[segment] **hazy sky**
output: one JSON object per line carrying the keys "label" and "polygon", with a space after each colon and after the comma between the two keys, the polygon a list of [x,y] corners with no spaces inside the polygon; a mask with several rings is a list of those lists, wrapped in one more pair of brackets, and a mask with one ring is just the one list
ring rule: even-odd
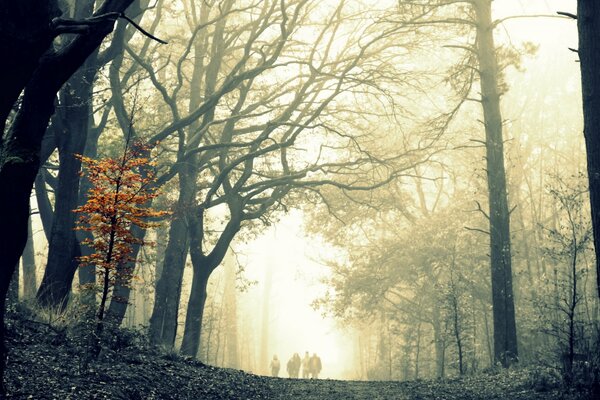
{"label": "hazy sky", "polygon": [[[276,353],[282,361],[282,375],[287,376],[284,365],[295,351],[303,356],[305,351],[315,352],[321,357],[323,365],[322,378],[352,378],[353,344],[351,336],[332,319],[323,318],[320,312],[313,309],[310,304],[315,298],[322,294],[324,289],[319,280],[327,273],[327,268],[318,263],[319,252],[327,251],[326,247],[305,235],[302,224],[302,212],[292,211],[255,240],[239,248],[239,259],[246,267],[246,278],[258,281],[240,300],[261,298],[264,288],[264,268],[271,268],[273,283],[269,300],[270,308],[270,328],[269,357]],[[255,306],[257,319],[261,317],[261,303]]]}
{"label": "hazy sky", "polygon": [[[302,228],[302,214],[298,211],[290,213],[255,240],[238,248],[240,261],[246,266],[246,278],[259,281],[240,300],[260,298],[263,288],[265,266],[273,269],[273,286],[270,298],[270,325],[269,358],[276,353],[282,361],[282,371],[280,375],[286,376],[285,364],[294,351],[303,356],[304,351],[316,352],[321,356],[324,366],[322,378],[350,379],[356,377],[353,361],[354,344],[352,334],[331,319],[321,317],[320,311],[313,310],[310,303],[324,291],[320,280],[327,272],[327,268],[318,263],[318,254],[329,251],[323,244],[307,237]],[[516,45],[523,41],[528,41],[541,45],[537,56],[525,63],[526,67],[537,69],[529,73],[544,74],[544,66],[553,65],[558,61],[570,68],[564,78],[572,82],[573,90],[578,90],[576,57],[567,48],[577,46],[576,24],[572,21],[555,18],[527,18],[507,21],[498,31],[498,42],[509,40]],[[556,11],[574,11],[577,2],[560,0],[495,0],[495,18],[502,18],[513,15],[527,15],[540,14],[555,15]],[[261,304],[254,304],[256,319],[260,318]],[[518,95],[520,87],[511,87],[511,95]]]}

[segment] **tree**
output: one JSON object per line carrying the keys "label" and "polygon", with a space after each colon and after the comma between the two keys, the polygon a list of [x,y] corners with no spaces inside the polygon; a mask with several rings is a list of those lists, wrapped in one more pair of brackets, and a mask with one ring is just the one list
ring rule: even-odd
{"label": "tree", "polygon": [[[74,230],[75,218],[72,210],[84,203],[89,184],[80,178],[81,161],[74,155],[81,154],[96,157],[97,142],[107,123],[107,117],[111,109],[110,102],[100,107],[101,102],[94,98],[93,93],[98,71],[121,53],[124,42],[130,39],[135,29],[127,29],[126,21],[119,21],[111,42],[102,52],[95,50],[60,90],[56,107],[57,111],[51,121],[47,139],[44,143],[42,153],[49,155],[56,146],[59,153],[58,170],[52,214],[52,223],[47,234],[49,244],[48,259],[37,298],[39,303],[45,307],[65,308],[74,275],[79,265],[77,257],[88,250],[79,248],[79,241],[85,239],[85,233],[80,231],[78,239]],[[67,13],[76,19],[81,19],[93,13],[95,1],[87,0],[74,3]],[[139,18],[143,13],[143,9],[147,4],[147,0],[136,0],[128,10],[129,16]],[[84,283],[93,283],[94,271],[90,268],[79,268],[79,280]],[[94,113],[103,115],[95,126]],[[43,186],[43,178],[39,183]],[[46,160],[42,157],[42,163]]]}
{"label": "tree", "polygon": [[[158,195],[154,184],[154,176],[146,172],[144,167],[151,161],[144,156],[148,147],[140,143],[126,144],[121,159],[107,158],[97,160],[82,156],[77,156],[87,169],[88,178],[92,185],[86,203],[74,211],[80,214],[77,229],[92,232],[93,238],[85,240],[82,244],[90,247],[94,250],[90,255],[78,258],[82,265],[94,265],[100,276],[100,288],[101,294],[99,307],[96,313],[96,323],[95,336],[99,339],[101,335],[109,291],[118,279],[124,280],[119,275],[124,274],[131,275],[134,271],[120,269],[119,266],[131,261],[132,246],[135,244],[142,245],[143,241],[132,234],[131,229],[132,225],[145,229],[159,225],[154,222],[149,222],[148,219],[164,216],[167,212],[151,210],[146,204]],[[96,356],[99,350],[98,346],[94,346],[93,352]]]}
{"label": "tree", "polygon": [[575,177],[575,185],[558,176],[554,185],[549,188],[549,193],[556,202],[557,212],[555,226],[546,229],[548,239],[546,251],[556,263],[549,287],[553,287],[553,291],[548,302],[541,304],[541,314],[548,323],[547,332],[556,339],[564,379],[568,385],[573,381],[576,357],[589,353],[587,336],[594,330],[590,328],[591,322],[585,320],[586,314],[583,310],[589,307],[586,290],[586,276],[588,272],[586,257],[592,238],[591,222],[586,218],[585,195],[587,188],[581,184],[581,177]]}
{"label": "tree", "polygon": [[517,338],[512,278],[512,265],[510,227],[510,217],[504,160],[504,148],[503,123],[500,105],[499,68],[493,34],[494,25],[491,10],[492,0],[479,0],[475,3],[477,34],[477,48],[478,69],[481,85],[481,102],[484,116],[488,190],[489,208],[490,255],[494,330],[494,358],[505,367],[518,360]]}
{"label": "tree", "polygon": [[[490,259],[494,329],[494,352],[496,361],[506,367],[518,360],[518,350],[513,288],[509,201],[508,196],[504,154],[503,120],[500,101],[502,93],[502,70],[499,60],[498,50],[494,40],[494,30],[501,22],[492,19],[492,0],[461,0],[455,1],[431,0],[426,2],[415,4],[410,3],[404,7],[420,10],[421,17],[412,24],[419,25],[454,27],[466,37],[475,37],[474,41],[468,39],[466,43],[454,44],[447,46],[465,51],[465,56],[451,69],[449,81],[454,83],[463,81],[458,87],[462,93],[458,108],[470,97],[475,77],[479,78],[479,93],[476,101],[481,104],[485,134],[484,141],[487,179],[488,211],[484,213],[489,221]],[[475,33],[470,36],[466,32]]]}
{"label": "tree", "polygon": [[[351,8],[343,1],[331,11],[325,21],[312,21],[310,11],[315,3],[298,0],[290,3],[268,2],[237,8],[227,2],[220,8],[210,8],[204,3],[196,19],[191,21],[192,35],[183,50],[182,60],[187,60],[193,50],[195,64],[187,70],[185,62],[167,61],[167,67],[177,70],[178,82],[170,84],[161,81],[153,61],[138,60],[134,51],[128,53],[144,66],[174,120],[163,131],[166,136],[177,133],[177,159],[167,175],[177,176],[180,189],[161,276],[158,282],[150,331],[154,341],[171,348],[175,343],[182,277],[188,246],[194,270],[193,287],[189,301],[182,351],[193,356],[197,352],[208,277],[219,265],[230,243],[239,231],[285,207],[284,201],[302,198],[303,194],[316,192],[315,188],[330,185],[345,191],[366,190],[389,182],[398,171],[413,165],[421,155],[418,151],[405,158],[387,153],[382,148],[369,152],[356,143],[365,132],[352,130],[344,132],[336,127],[335,114],[345,114],[350,128],[350,118],[342,101],[361,89],[384,92],[375,81],[379,72],[377,65],[389,65],[379,55],[397,45],[390,39],[399,29],[388,25],[383,30],[364,20],[361,29],[363,44],[355,46],[361,36],[338,16]],[[303,24],[317,26],[318,38],[317,42],[295,41]],[[320,149],[307,157],[296,145],[312,142],[311,137],[317,138]],[[342,49],[334,51],[331,45],[343,35],[355,37]],[[217,229],[205,228],[217,211],[226,222]],[[185,89],[200,99],[180,99]],[[185,88],[186,77],[195,87]],[[186,116],[180,109],[182,103],[187,105]],[[346,149],[336,155],[334,148]],[[241,30],[239,20],[247,22]],[[207,23],[213,30],[204,30]]]}
{"label": "tree", "polygon": [[[112,31],[115,20],[124,13],[133,0],[105,0],[90,18],[83,20],[72,20],[57,18],[60,13],[57,0],[50,0],[42,3],[31,1],[13,2],[9,0],[3,0],[0,4],[0,28],[3,39],[0,51],[9,61],[0,67],[0,86],[4,90],[0,106],[0,125],[3,135],[0,144],[0,220],[12,229],[3,229],[0,234],[0,326],[0,379],[3,379],[6,352],[4,346],[4,319],[5,299],[11,277],[27,241],[27,221],[29,214],[29,198],[39,166],[40,148],[49,120],[54,111],[55,94],[69,78],[99,46],[107,35]],[[51,47],[54,38],[65,33],[78,34],[74,39],[57,48]],[[22,92],[21,102],[15,108],[15,103]],[[18,110],[11,116],[13,108]]]}
{"label": "tree", "polygon": [[[370,212],[367,207],[352,211],[360,217],[351,219],[348,213],[344,214],[345,225],[332,223],[325,233],[325,238],[344,248],[348,255],[344,262],[332,262],[331,292],[316,303],[336,315],[359,325],[381,317],[395,325],[393,342],[407,358],[413,358],[415,374],[441,377],[455,369],[459,374],[476,364],[475,343],[485,343],[488,339],[483,329],[475,335],[475,317],[483,317],[473,304],[481,303],[489,307],[489,276],[485,268],[486,258],[485,246],[474,232],[465,229],[463,224],[474,225],[484,224],[483,218],[475,212],[465,213],[468,201],[464,193],[444,199],[447,195],[426,195],[424,204],[419,204],[418,188],[414,194],[415,200],[402,196],[393,196],[389,210],[378,201],[371,202],[378,205]],[[427,368],[419,368],[421,354],[432,354]],[[397,375],[406,377],[411,364],[402,364],[403,373]],[[401,203],[406,208],[401,212],[391,205]],[[356,236],[357,231],[366,236],[361,243]],[[319,222],[320,227],[317,231],[323,233],[323,223]],[[329,207],[337,208],[336,203],[330,202]],[[405,179],[401,187],[409,186]],[[317,221],[324,221],[322,214]],[[452,205],[444,206],[447,201]]]}
{"label": "tree", "polygon": [[577,0],[577,16],[569,15],[577,19],[579,38],[579,45],[578,54],[580,59],[583,103],[584,133],[586,148],[592,223],[594,244],[596,253],[596,268],[598,296],[600,297],[600,98],[597,94],[600,89],[600,77],[597,71],[600,60],[599,44],[597,39],[600,32],[600,4],[591,0]]}

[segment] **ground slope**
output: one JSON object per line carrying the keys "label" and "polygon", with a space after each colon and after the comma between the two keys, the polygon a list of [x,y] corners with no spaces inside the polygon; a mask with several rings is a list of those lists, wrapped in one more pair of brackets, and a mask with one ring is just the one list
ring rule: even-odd
{"label": "ground slope", "polygon": [[297,380],[261,377],[239,371],[211,367],[194,360],[180,358],[173,354],[165,354],[147,345],[140,336],[123,333],[116,336],[97,362],[87,363],[82,351],[85,346],[83,335],[78,335],[77,329],[57,329],[26,316],[14,314],[8,321],[8,339],[9,355],[7,377],[7,385],[11,399],[36,399],[79,400],[96,399],[125,400],[148,399],[166,400],[173,399],[213,399],[334,400],[449,399],[584,399],[590,397],[578,392],[566,393],[558,389],[536,391],[532,389],[531,380],[524,371],[512,371],[444,381],[386,382],[371,382],[320,380]]}

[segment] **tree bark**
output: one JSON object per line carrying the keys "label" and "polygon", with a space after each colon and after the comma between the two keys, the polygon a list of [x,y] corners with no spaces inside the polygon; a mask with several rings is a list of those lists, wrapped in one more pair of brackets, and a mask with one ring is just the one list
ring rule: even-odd
{"label": "tree bark", "polygon": [[494,331],[494,360],[506,367],[518,359],[516,326],[512,282],[510,219],[504,161],[503,136],[503,123],[500,108],[500,95],[498,87],[498,66],[493,36],[493,26],[491,14],[491,0],[478,0],[475,4],[477,16],[477,53],[481,86],[481,96],[484,118],[486,141],[487,178],[489,199],[490,253]]}
{"label": "tree bark", "polygon": [[600,75],[597,70],[600,63],[600,44],[598,38],[600,34],[600,5],[597,1],[589,0],[579,0],[577,9],[579,40],[579,52],[582,86],[584,129],[584,133],[586,148],[592,223],[594,243],[596,255],[596,271],[598,296],[600,297]]}
{"label": "tree bark", "polygon": [[199,349],[204,309],[207,297],[207,287],[210,274],[208,268],[201,265],[194,264],[194,270],[190,295],[188,302],[185,323],[185,327],[183,339],[180,352],[186,356],[196,357]]}
{"label": "tree bark", "polygon": [[236,269],[232,255],[229,253],[224,260],[225,276],[225,280],[224,297],[226,317],[226,333],[227,355],[225,367],[237,369],[240,367],[240,363],[238,337],[237,308],[236,277]]}
{"label": "tree bark", "polygon": [[181,350],[183,354],[193,356],[197,354],[200,343],[202,320],[206,298],[206,288],[211,274],[222,262],[233,239],[240,228],[241,220],[241,203],[234,201],[230,205],[230,218],[213,249],[208,255],[204,255],[202,244],[204,236],[204,213],[201,209],[196,213],[189,216],[188,234],[190,239],[190,252],[193,269],[193,281],[186,315],[185,328]]}
{"label": "tree bark", "polygon": [[187,228],[187,209],[194,206],[194,190],[187,178],[186,174],[179,174],[179,181],[180,196],[172,219],[169,231],[169,239],[165,251],[162,271],[156,285],[155,298],[149,329],[150,337],[153,343],[162,345],[172,350],[175,341],[182,280],[189,246]]}
{"label": "tree bark", "polygon": [[[91,288],[95,287],[97,279],[96,267],[92,264],[88,265],[79,266],[78,271],[79,284],[82,289],[81,294],[81,301],[91,315],[96,308],[96,291]],[[86,146],[85,144],[84,156],[94,158],[97,156],[99,137],[102,131],[101,127],[96,127],[88,132]],[[91,182],[84,175],[79,183],[79,199],[78,206],[84,205],[87,201],[89,191],[92,186]],[[79,244],[87,239],[90,240],[94,238],[90,231],[78,230],[76,233],[76,239]],[[80,256],[90,256],[93,251],[89,246],[78,246],[80,252]],[[86,288],[90,288],[88,291]]]}
{"label": "tree bark", "polygon": [[[62,119],[65,132],[60,132],[57,141],[60,159],[57,192],[55,198],[54,216],[51,230],[47,265],[38,294],[38,301],[42,306],[64,308],[67,303],[73,279],[79,265],[77,257],[80,252],[75,230],[76,215],[73,211],[79,204],[79,196],[81,161],[74,155],[83,154],[90,125],[90,120],[92,112],[92,98],[93,84],[97,70],[97,52],[95,52],[73,76],[61,91],[61,109],[59,113]],[[90,15],[93,10],[93,1],[88,1],[86,9],[79,10],[76,17],[80,18],[85,15]]]}
{"label": "tree bark", "polygon": [[27,301],[35,298],[37,286],[36,270],[35,255],[34,242],[32,229],[31,216],[28,221],[27,231],[28,233],[28,239],[22,256],[23,276],[23,287],[24,297]]}
{"label": "tree bark", "polygon": [[[132,261],[121,265],[117,266],[117,275],[110,302],[107,312],[107,318],[111,324],[117,326],[121,325],[125,316],[131,295],[131,286],[133,275],[135,271],[136,261]],[[131,226],[131,233],[137,238],[143,240],[147,230],[135,225]],[[132,251],[130,255],[132,259],[137,260],[142,245],[135,243],[132,247]]]}
{"label": "tree bark", "polygon": [[19,1],[7,0],[0,0],[0,35],[3,39],[0,44],[0,53],[5,57],[5,61],[0,64],[0,86],[2,90],[2,96],[0,96],[0,133],[4,133],[7,119],[18,97],[33,74],[42,56],[52,42],[54,36],[50,30],[50,21],[61,14],[56,0],[51,0],[40,3],[36,0],[23,0]]}
{"label": "tree bark", "polygon": [[52,226],[52,222],[54,211],[48,195],[48,192],[46,186],[45,171],[42,167],[37,175],[35,181],[35,193],[36,199],[45,237],[49,242]]}

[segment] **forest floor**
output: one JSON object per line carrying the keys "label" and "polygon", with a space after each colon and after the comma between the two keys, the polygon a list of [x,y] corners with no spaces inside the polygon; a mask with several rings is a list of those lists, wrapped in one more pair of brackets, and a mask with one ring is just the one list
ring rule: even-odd
{"label": "forest floor", "polygon": [[498,372],[494,374],[479,374],[459,379],[400,382],[376,382],[271,378],[253,375],[239,371],[212,367],[193,360],[162,352],[148,345],[140,335],[120,332],[112,343],[103,350],[97,361],[86,362],[84,336],[77,327],[66,329],[35,321],[31,316],[12,314],[7,321],[7,345],[9,352],[6,381],[10,399],[30,399],[85,400],[90,399],[129,400],[146,399],[167,400],[171,399],[210,400],[216,399],[331,400],[364,399],[368,400],[475,399],[570,399],[593,399],[582,390],[565,390],[550,379],[525,369]]}

